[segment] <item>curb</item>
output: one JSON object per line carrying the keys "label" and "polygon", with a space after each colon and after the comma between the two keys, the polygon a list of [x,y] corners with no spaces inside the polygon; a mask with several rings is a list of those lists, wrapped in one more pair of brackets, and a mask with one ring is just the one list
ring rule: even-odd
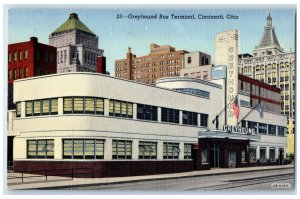
{"label": "curb", "polygon": [[118,184],[131,183],[145,181],[165,180],[172,179],[187,178],[191,178],[203,176],[203,177],[210,176],[218,175],[231,174],[241,173],[252,172],[260,171],[273,170],[284,169],[282,170],[294,168],[294,166],[290,166],[292,167],[274,168],[265,168],[254,170],[237,171],[225,172],[216,173],[202,174],[197,174],[189,176],[172,176],[160,177],[149,179],[135,179],[122,181],[110,182],[103,182],[95,183],[83,184],[69,185],[57,186],[37,188],[19,189],[22,190],[30,190],[34,189],[43,190],[49,190],[62,188],[75,187],[85,187],[89,186],[108,185]]}

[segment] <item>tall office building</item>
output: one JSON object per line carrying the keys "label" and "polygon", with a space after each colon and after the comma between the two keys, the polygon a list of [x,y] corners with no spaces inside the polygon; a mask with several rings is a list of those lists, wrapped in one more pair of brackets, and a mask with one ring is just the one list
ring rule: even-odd
{"label": "tall office building", "polygon": [[103,56],[103,50],[98,48],[98,36],[91,31],[83,22],[81,22],[76,13],[72,13],[67,21],[57,28],[49,37],[49,41],[50,45],[57,47],[57,73],[66,72],[84,71],[89,72],[97,72],[97,68],[106,68],[97,66],[98,60],[97,62],[98,57]]}
{"label": "tall office building", "polygon": [[258,80],[262,82],[267,83],[273,86],[281,88],[281,113],[287,115],[289,133],[294,133],[295,115],[295,52],[285,52],[283,48],[281,47],[276,35],[274,27],[272,23],[272,18],[270,13],[267,18],[267,22],[265,28],[262,38],[259,43],[256,47],[253,53],[253,57],[249,56],[241,56],[239,60],[239,73],[244,75]]}
{"label": "tall office building", "polygon": [[180,70],[184,65],[184,54],[188,51],[182,50],[177,50],[173,47],[169,45],[164,46],[160,46],[156,44],[151,44],[150,49],[150,54],[138,57],[131,52],[131,48],[128,48],[128,52],[126,58],[126,59],[115,60],[115,77],[119,77],[149,84],[155,84],[156,79],[163,77],[176,76],[180,76]]}

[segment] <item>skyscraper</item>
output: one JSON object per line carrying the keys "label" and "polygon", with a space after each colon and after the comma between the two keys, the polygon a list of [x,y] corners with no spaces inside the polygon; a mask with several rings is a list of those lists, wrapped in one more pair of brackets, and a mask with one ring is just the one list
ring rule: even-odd
{"label": "skyscraper", "polygon": [[66,72],[82,71],[91,72],[97,72],[97,59],[102,56],[104,51],[98,48],[98,36],[91,31],[83,22],[81,22],[76,13],[72,13],[67,21],[57,28],[49,37],[49,44],[53,46],[57,47],[57,73]]}
{"label": "skyscraper", "polygon": [[258,47],[257,45],[253,52],[253,57],[249,56],[245,58],[241,57],[239,60],[239,73],[244,75],[258,80],[262,82],[267,83],[273,86],[281,88],[281,113],[287,115],[289,133],[294,133],[295,115],[295,52],[285,52],[283,48],[281,47],[276,35],[274,25],[273,27],[271,13],[267,17],[266,24],[263,35],[260,41]]}

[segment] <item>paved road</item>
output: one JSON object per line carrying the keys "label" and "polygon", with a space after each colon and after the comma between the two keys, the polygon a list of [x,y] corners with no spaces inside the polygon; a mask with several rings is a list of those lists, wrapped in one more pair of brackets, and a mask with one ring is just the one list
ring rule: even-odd
{"label": "paved road", "polygon": [[198,192],[235,191],[233,192],[242,191],[253,191],[253,193],[260,191],[285,191],[290,192],[294,190],[294,171],[291,167],[289,169],[261,171],[247,172],[231,174],[224,174],[211,176],[191,177],[175,179],[171,179],[148,181],[143,181],[127,183],[123,183],[103,185],[96,185],[76,187],[62,188],[69,190],[91,190],[110,191],[179,191]]}

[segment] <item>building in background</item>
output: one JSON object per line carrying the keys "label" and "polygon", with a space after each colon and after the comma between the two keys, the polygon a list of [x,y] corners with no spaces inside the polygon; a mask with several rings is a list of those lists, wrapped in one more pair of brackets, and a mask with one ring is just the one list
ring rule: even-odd
{"label": "building in background", "polygon": [[197,51],[198,52],[193,52],[185,53],[184,56],[184,66],[180,71],[180,76],[188,77],[192,77],[205,80],[211,80],[211,67],[212,69],[211,60],[211,56],[207,54]]}
{"label": "building in background", "polygon": [[[84,71],[89,72],[96,72],[99,70],[96,68],[106,68],[103,66],[107,63],[102,62],[106,59],[99,63],[97,58],[103,56],[103,50],[98,48],[98,36],[94,33],[82,22],[81,22],[76,13],[71,13],[69,19],[56,29],[49,37],[49,44],[53,46],[57,47],[57,73],[66,72]],[[97,66],[101,63],[103,65]]]}
{"label": "building in background", "polygon": [[177,50],[173,47],[169,45],[164,46],[160,46],[156,44],[150,44],[150,54],[148,55],[138,57],[131,52],[131,48],[128,48],[128,53],[127,51],[126,59],[115,60],[115,77],[127,79],[145,83],[150,84],[155,84],[155,82],[158,78],[172,76],[180,76],[180,71],[184,66],[184,54],[188,51],[182,50]]}
{"label": "building in background", "polygon": [[239,73],[243,75],[260,81],[281,89],[281,113],[287,115],[289,133],[294,135],[295,129],[294,127],[295,123],[295,81],[296,77],[295,70],[295,52],[285,52],[283,48],[281,47],[276,35],[274,27],[272,23],[272,18],[270,13],[267,18],[267,21],[263,35],[260,41],[258,46],[254,49],[253,56],[249,55],[248,57],[242,56],[239,60]]}
{"label": "building in background", "polygon": [[56,64],[56,47],[51,46],[44,44],[38,42],[38,38],[32,36],[29,41],[11,44],[8,45],[8,110],[14,108],[12,93],[13,86],[13,82],[18,79],[50,74],[57,73]]}
{"label": "building in background", "polygon": [[106,57],[104,56],[99,55],[97,58],[97,72],[103,74],[107,74],[106,65]]}

